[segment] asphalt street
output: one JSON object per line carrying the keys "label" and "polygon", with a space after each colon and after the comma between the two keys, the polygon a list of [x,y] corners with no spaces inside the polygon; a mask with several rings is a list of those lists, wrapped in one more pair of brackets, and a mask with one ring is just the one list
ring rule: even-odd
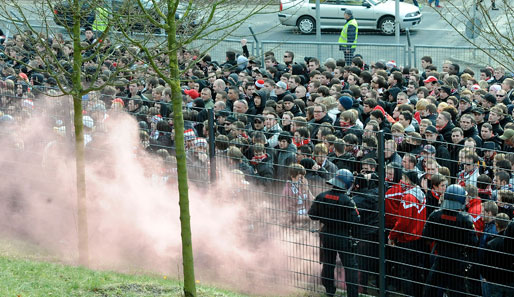
{"label": "asphalt street", "polygon": [[[291,41],[316,41],[316,35],[305,35],[300,33],[297,28],[280,25],[276,10],[272,11],[268,9],[269,12],[258,15],[252,17],[231,34],[231,38],[247,38],[251,36],[247,25],[251,25],[258,38],[264,40]],[[454,29],[450,28],[433,8],[426,6],[421,8],[423,16],[421,24],[411,29],[411,41],[413,44],[426,45],[467,45],[467,43]],[[395,36],[386,36],[377,31],[359,29],[359,42],[364,43],[395,43]],[[337,42],[340,30],[322,30],[321,42]],[[407,39],[405,32],[401,32],[400,43],[405,44]]]}
{"label": "asphalt street", "polygon": [[[275,4],[264,8],[258,13],[241,22],[237,28],[227,26],[206,36],[213,39],[219,39],[221,35],[228,39],[239,40],[243,38],[253,40],[248,26],[252,27],[259,41],[276,41],[277,46],[286,43],[293,44],[297,42],[309,42],[316,41],[316,34],[306,35],[302,34],[294,27],[288,27],[281,25],[278,19],[279,5]],[[469,46],[468,42],[444,21],[434,8],[427,6],[426,1],[421,10],[423,17],[421,23],[410,30],[411,45],[423,45],[436,47],[441,46],[451,47],[460,46]],[[18,3],[23,6],[25,16],[34,27],[42,27],[44,24],[43,20],[47,21],[48,26],[55,28],[57,32],[66,33],[63,29],[55,25],[51,11],[39,5],[35,5],[30,1],[22,0]],[[215,14],[215,20],[224,24],[228,24],[239,21],[251,11],[260,7],[255,5],[240,6],[236,5],[219,10]],[[469,53],[469,50],[462,49],[460,53],[455,54],[453,49],[449,48],[445,50],[433,49],[425,54],[433,56],[439,63],[449,58],[459,61],[476,60],[475,53]],[[377,31],[369,30],[359,30],[358,43],[387,44],[395,44],[395,36],[386,36]],[[401,58],[399,54],[394,54],[390,52],[396,52],[393,48],[377,47],[372,46],[363,54],[372,59],[397,59],[407,64],[407,57]],[[322,30],[321,42],[333,43],[337,42],[340,30]],[[294,50],[300,56],[315,55],[315,49],[298,46]],[[209,52],[219,59],[224,57],[224,50],[215,46]],[[442,13],[451,14],[456,8],[452,8],[442,1],[445,6]],[[407,44],[407,36],[404,31],[400,37],[400,44]],[[0,21],[0,27],[5,31],[9,23]],[[457,29],[464,33],[464,23],[456,25]],[[227,45],[236,49],[241,47],[238,42]],[[333,57],[339,53],[326,53]],[[279,52],[286,49],[282,47],[277,50]],[[481,65],[489,61],[480,61]],[[502,12],[493,12],[497,14]]]}

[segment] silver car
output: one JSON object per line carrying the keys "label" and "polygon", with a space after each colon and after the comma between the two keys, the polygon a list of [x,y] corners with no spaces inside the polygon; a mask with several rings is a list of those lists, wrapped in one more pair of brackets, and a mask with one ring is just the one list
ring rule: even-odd
{"label": "silver car", "polygon": [[[341,29],[346,21],[343,16],[346,9],[350,9],[358,23],[360,29],[379,29],[383,34],[392,35],[395,31],[395,0],[320,0],[320,10],[321,28],[326,29],[330,28],[335,29]],[[277,14],[281,24],[288,26],[297,26],[301,33],[308,34],[315,32],[316,26],[316,0],[291,0],[287,1],[281,0],[280,5],[280,12]],[[421,21],[422,15],[418,7],[404,2],[400,2],[400,28],[403,29],[418,25]]]}

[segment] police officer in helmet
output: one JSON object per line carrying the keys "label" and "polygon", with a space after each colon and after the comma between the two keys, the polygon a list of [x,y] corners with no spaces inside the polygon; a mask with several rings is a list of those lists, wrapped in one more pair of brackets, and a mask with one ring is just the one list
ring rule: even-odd
{"label": "police officer in helmet", "polygon": [[473,219],[469,214],[463,211],[466,203],[466,192],[464,188],[459,185],[455,184],[448,187],[444,194],[441,209],[432,212],[425,225],[423,232],[423,236],[427,239],[436,243],[435,250],[437,254],[428,276],[424,293],[425,297],[437,296],[438,292],[440,288],[449,289],[448,296],[467,296],[462,292],[465,281],[464,274],[467,264],[470,260],[469,254],[473,251],[469,247],[477,246],[478,241],[473,224]]}
{"label": "police officer in helmet", "polygon": [[326,182],[334,187],[330,190],[320,193],[315,199],[308,213],[311,220],[318,220],[322,223],[322,227],[320,231],[320,260],[322,263],[322,283],[326,290],[327,296],[334,296],[336,289],[334,282],[334,273],[337,255],[338,254],[345,269],[345,280],[347,288],[347,296],[351,297],[358,296],[358,283],[357,266],[352,247],[352,230],[357,228],[356,224],[360,221],[359,213],[352,198],[346,194],[352,189],[354,178],[353,174],[346,169],[341,169],[336,172],[335,177]]}

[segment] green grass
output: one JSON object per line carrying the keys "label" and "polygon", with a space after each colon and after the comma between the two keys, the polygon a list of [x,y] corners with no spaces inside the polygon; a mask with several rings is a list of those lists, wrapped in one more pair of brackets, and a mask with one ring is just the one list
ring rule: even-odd
{"label": "green grass", "polygon": [[[2,241],[0,245],[0,296],[29,297],[48,296],[71,297],[69,296],[103,297],[183,296],[180,282],[163,276],[124,274],[115,272],[97,271],[79,267],[68,266],[58,263],[58,259],[46,252],[22,242],[10,241]],[[197,284],[197,290],[198,296],[213,297],[238,297],[247,296],[208,286]]]}
{"label": "green grass", "polygon": [[[178,281],[156,276],[140,275],[129,275],[112,272],[100,272],[78,267],[74,267],[58,264],[13,258],[0,255],[0,296],[73,296],[110,297],[171,296],[182,296],[182,289]],[[229,297],[246,296],[206,286],[198,286],[198,296],[225,296]]]}

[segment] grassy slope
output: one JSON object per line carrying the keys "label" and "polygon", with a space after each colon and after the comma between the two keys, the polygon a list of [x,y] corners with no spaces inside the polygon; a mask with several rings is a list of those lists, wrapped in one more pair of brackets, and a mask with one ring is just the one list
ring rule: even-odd
{"label": "grassy slope", "polygon": [[[4,256],[0,256],[0,296],[93,296],[97,297],[118,296],[122,297],[137,296],[182,296],[180,284],[174,280],[164,279],[164,277],[141,275],[127,275],[110,272],[99,272],[77,267],[73,267],[50,263],[19,259]],[[213,288],[202,286],[198,288],[199,296],[245,296]]]}
{"label": "grassy slope", "polygon": [[[66,297],[70,296],[113,297],[172,296],[182,296],[182,288],[178,281],[167,279],[163,276],[135,275],[129,275],[112,272],[94,271],[79,267],[66,266],[61,264],[56,264],[56,259],[40,250],[24,243],[11,241],[0,241],[0,296],[31,297],[46,296],[53,296]],[[198,296],[220,297],[224,296],[231,297],[247,296],[211,287],[199,285],[198,290]]]}

